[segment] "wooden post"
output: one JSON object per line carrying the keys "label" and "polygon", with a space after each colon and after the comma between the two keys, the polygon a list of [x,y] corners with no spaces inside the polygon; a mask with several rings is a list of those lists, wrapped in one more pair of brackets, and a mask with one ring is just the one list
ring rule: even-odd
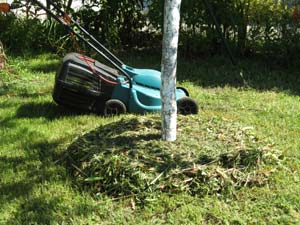
{"label": "wooden post", "polygon": [[179,34],[180,14],[180,10],[181,0],[165,0],[164,21],[163,43],[162,50],[162,86],[161,91],[162,107],[162,111],[161,115],[162,119],[162,139],[166,141],[176,141],[177,114],[176,91],[176,81],[177,59],[177,55]]}

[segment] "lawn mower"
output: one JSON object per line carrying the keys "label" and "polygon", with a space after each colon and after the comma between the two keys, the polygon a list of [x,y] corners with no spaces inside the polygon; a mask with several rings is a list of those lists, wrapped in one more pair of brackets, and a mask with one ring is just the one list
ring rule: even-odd
{"label": "lawn mower", "polygon": [[[105,115],[116,115],[128,112],[133,113],[158,112],[161,111],[161,99],[160,95],[161,81],[161,72],[149,69],[139,69],[131,67],[125,64],[111,52],[87,31],[61,9],[59,5],[49,0],[48,2],[54,10],[55,14],[38,0],[29,0],[47,12],[47,14],[63,25],[71,34],[84,42],[105,60],[109,65],[105,65],[96,60],[79,53],[70,53],[65,56],[55,78],[55,82],[53,94],[53,98],[56,103],[60,105],[91,112],[102,113]],[[198,113],[198,106],[196,102],[190,98],[187,89],[180,87],[176,87],[176,98],[178,109],[178,113],[186,115]],[[1,6],[7,11],[8,7]]]}

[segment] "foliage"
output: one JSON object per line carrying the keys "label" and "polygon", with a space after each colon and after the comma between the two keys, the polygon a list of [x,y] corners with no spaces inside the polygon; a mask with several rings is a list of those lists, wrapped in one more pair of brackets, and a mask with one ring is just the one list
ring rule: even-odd
{"label": "foliage", "polygon": [[[287,64],[297,63],[300,39],[299,31],[300,21],[300,10],[297,1],[292,4],[285,1],[261,0],[209,0],[217,20],[221,25],[222,36],[226,39],[235,54],[246,56],[261,54],[267,58],[271,57]],[[160,47],[162,35],[163,9],[164,5],[163,1],[155,0],[148,2],[148,6],[144,6],[141,1],[117,0],[112,1],[104,0],[98,1],[97,0],[84,1],[78,11],[68,10],[70,14],[110,49],[157,47]],[[17,16],[12,13],[6,14],[0,14],[0,38],[6,47],[14,51],[44,49],[42,50],[70,51],[72,47],[72,39],[68,37],[67,33],[61,25],[55,25],[50,21],[40,21],[35,18],[40,12],[37,7],[30,5],[25,11],[25,18]],[[191,0],[182,2],[181,19],[180,51],[186,56],[198,56],[223,53],[224,49],[215,25],[205,6],[204,1]]]}
{"label": "foliage", "polygon": [[[5,16],[0,15],[0,37],[3,41],[4,46],[9,50],[15,52],[23,53],[28,52],[37,52],[42,51],[46,49],[50,50],[53,49],[51,43],[50,39],[54,39],[53,35],[49,35],[51,31],[49,28],[49,21],[42,21],[37,18],[28,18],[18,17],[14,14],[10,14]],[[61,35],[56,35],[55,38],[57,38]]]}
{"label": "foliage", "polygon": [[142,30],[146,25],[146,17],[142,14],[140,6],[136,1],[123,0],[121,1],[107,1],[109,0],[98,1],[92,0],[94,1],[89,1],[89,4],[85,4],[81,7],[79,11],[74,14],[75,16],[80,18],[84,26],[93,34],[97,37],[104,43],[112,48],[118,46],[133,46],[133,45],[145,43],[149,37],[147,37],[147,32],[142,32]]}
{"label": "foliage", "polygon": [[[227,1],[213,0],[210,3],[217,20],[221,24],[222,35],[227,41],[236,53],[247,56],[251,54],[264,54],[268,57],[277,58],[289,63],[297,61],[297,51],[299,51],[299,35],[298,31],[300,24],[298,7],[296,3],[292,8],[288,7],[284,1],[277,1],[269,0],[265,1],[257,0],[231,0]],[[216,54],[224,51],[216,27],[203,1],[182,1],[181,14],[181,49],[184,55],[190,55],[194,56],[206,54]],[[156,29],[160,30],[162,26],[163,1],[154,0],[151,5],[149,14],[150,22]]]}

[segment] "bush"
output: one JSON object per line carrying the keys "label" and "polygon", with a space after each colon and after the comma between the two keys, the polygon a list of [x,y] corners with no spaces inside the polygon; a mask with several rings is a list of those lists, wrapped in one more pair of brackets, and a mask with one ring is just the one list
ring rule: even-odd
{"label": "bush", "polygon": [[[300,37],[299,33],[300,23],[300,14],[296,4],[288,6],[282,1],[266,0],[209,0],[210,4],[221,27],[222,35],[237,54],[245,56],[258,53],[290,63],[297,61],[297,53],[300,49]],[[98,1],[92,0],[86,2],[77,12],[71,11],[72,16],[77,20],[81,21],[83,26],[110,49],[118,49],[130,47],[160,46],[162,37],[163,17],[164,2],[160,0],[154,0],[147,6],[149,13],[145,14],[145,7],[139,1],[119,0],[104,0]],[[27,17],[23,18],[10,13],[6,15],[0,14],[0,37],[6,47],[13,51],[54,50],[60,52],[70,51],[72,47],[72,40],[67,34],[64,27],[49,20],[42,21],[36,18]],[[180,50],[187,56],[197,56],[205,54],[218,54],[223,52],[223,47],[220,40],[220,36],[217,32],[217,28],[207,10],[204,1],[191,0],[182,2],[181,13],[181,21]]]}
{"label": "bush", "polygon": [[35,52],[45,50],[50,50],[51,46],[48,40],[48,36],[49,32],[48,27],[44,22],[36,18],[32,18],[26,19],[28,18],[18,17],[14,14],[4,15],[0,15],[0,38],[3,42],[3,43],[10,51],[18,53],[31,52]]}
{"label": "bush", "polygon": [[117,0],[113,1],[101,1],[92,1],[92,4],[85,4],[79,11],[74,14],[75,17],[80,19],[85,27],[96,37],[103,43],[111,48],[131,46],[141,46],[151,38],[147,29],[145,30],[143,29],[147,27],[146,17],[142,13],[141,8],[137,2],[135,1],[124,0],[122,1]]}

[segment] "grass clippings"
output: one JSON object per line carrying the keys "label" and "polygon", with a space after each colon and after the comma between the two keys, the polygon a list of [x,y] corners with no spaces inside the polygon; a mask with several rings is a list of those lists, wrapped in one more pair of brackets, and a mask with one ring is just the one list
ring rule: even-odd
{"label": "grass clippings", "polygon": [[70,146],[67,151],[66,163],[72,175],[81,186],[92,191],[97,194],[104,193],[115,198],[134,195],[138,198],[145,197],[150,193],[159,191],[173,193],[183,192],[199,196],[227,193],[231,194],[237,189],[247,186],[261,186],[267,183],[269,177],[276,169],[276,165],[280,160],[280,153],[272,143],[265,143],[258,138],[253,127],[243,127],[236,123],[220,118],[215,118],[208,120],[203,120],[198,117],[179,117],[178,126],[178,140],[173,143],[165,142],[160,139],[160,121],[158,116],[149,115],[137,118],[129,117],[98,128],[76,139]]}

